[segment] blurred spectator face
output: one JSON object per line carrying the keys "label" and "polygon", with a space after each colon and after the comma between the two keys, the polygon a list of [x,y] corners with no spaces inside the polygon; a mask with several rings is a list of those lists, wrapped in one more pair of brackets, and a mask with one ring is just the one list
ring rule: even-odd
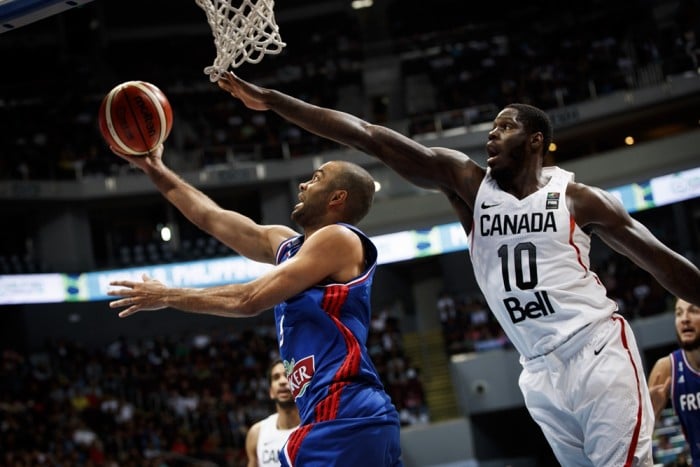
{"label": "blurred spectator face", "polygon": [[279,405],[284,407],[295,404],[291,391],[284,366],[281,361],[273,366],[270,372],[270,398],[275,401]]}

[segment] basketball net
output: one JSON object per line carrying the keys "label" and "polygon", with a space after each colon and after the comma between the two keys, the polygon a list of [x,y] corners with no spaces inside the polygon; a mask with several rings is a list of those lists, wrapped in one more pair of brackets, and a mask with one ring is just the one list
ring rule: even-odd
{"label": "basketball net", "polygon": [[274,16],[274,0],[243,0],[238,7],[231,5],[235,0],[195,0],[197,5],[205,11],[213,35],[216,48],[216,57],[214,63],[204,69],[204,73],[208,75],[211,82],[217,82],[229,68],[236,68],[244,62],[259,63],[266,54],[279,54],[286,45],[282,40]]}

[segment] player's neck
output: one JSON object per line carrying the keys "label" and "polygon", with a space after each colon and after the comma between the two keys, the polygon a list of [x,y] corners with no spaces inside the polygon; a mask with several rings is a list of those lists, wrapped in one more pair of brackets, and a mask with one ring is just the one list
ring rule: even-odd
{"label": "player's neck", "polygon": [[277,428],[282,430],[294,428],[300,424],[300,420],[298,412],[296,408],[287,409],[283,408],[278,408]]}
{"label": "player's neck", "polygon": [[548,182],[550,177],[543,178],[542,168],[541,164],[533,164],[510,174],[509,176],[494,177],[502,190],[512,195],[519,200],[523,199],[542,188]]}

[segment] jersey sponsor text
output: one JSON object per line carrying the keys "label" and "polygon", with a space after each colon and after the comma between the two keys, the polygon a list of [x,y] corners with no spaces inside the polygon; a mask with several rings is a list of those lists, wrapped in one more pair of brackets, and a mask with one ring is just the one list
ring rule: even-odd
{"label": "jersey sponsor text", "polygon": [[557,228],[554,213],[550,211],[545,213],[539,212],[533,212],[522,214],[495,214],[491,215],[485,214],[481,215],[479,221],[480,231],[481,237],[511,235],[535,232],[556,232]]}
{"label": "jersey sponsor text", "polygon": [[700,410],[700,392],[696,393],[688,393],[680,394],[679,398],[680,406],[680,411],[695,411]]}
{"label": "jersey sponsor text", "polygon": [[284,362],[290,386],[290,388],[295,400],[303,395],[315,372],[315,367],[314,356],[310,355],[297,361],[292,360],[292,362]]}
{"label": "jersey sponsor text", "polygon": [[517,323],[529,319],[535,319],[556,313],[550,301],[546,291],[534,291],[534,299],[523,304],[517,297],[509,297],[502,300],[512,322]]}

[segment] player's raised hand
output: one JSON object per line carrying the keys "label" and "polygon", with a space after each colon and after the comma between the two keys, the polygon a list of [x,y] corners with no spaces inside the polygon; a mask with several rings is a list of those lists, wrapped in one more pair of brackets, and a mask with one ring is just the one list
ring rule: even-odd
{"label": "player's raised hand", "polygon": [[121,298],[113,301],[109,303],[110,308],[114,308],[127,307],[123,311],[119,312],[119,317],[123,318],[142,310],[154,310],[166,308],[165,300],[168,294],[168,287],[159,281],[151,278],[145,274],[142,277],[142,282],[137,282],[126,280],[119,280],[110,282],[111,286],[121,287],[122,288],[109,290],[107,294],[111,296],[116,296]]}
{"label": "player's raised hand", "polygon": [[113,146],[110,146],[110,150],[116,155],[142,170],[147,171],[149,167],[151,167],[161,162],[164,149],[163,144],[159,144],[156,148],[144,155],[131,155],[123,153]]}
{"label": "player's raised hand", "polygon": [[249,108],[253,110],[258,110],[262,111],[269,110],[269,106],[265,103],[264,98],[265,89],[243,80],[233,73],[229,71],[220,78],[217,83],[220,88],[228,92],[234,97],[240,100]]}

